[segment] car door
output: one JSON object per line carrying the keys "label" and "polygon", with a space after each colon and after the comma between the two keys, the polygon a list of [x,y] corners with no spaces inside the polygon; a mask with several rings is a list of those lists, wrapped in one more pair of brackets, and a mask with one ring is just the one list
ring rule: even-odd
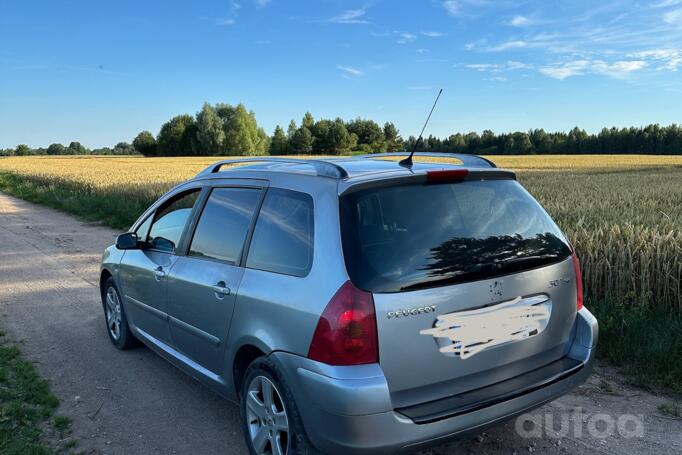
{"label": "car door", "polygon": [[167,344],[171,342],[170,333],[168,328],[166,292],[167,281],[166,276],[178,257],[176,253],[183,233],[200,193],[200,188],[194,188],[173,196],[159,206],[138,228],[136,232],[141,243],[140,249],[126,250],[119,267],[119,276],[126,310],[131,322],[142,335]]}
{"label": "car door", "polygon": [[178,257],[171,269],[168,279],[168,301],[169,327],[174,347],[194,362],[214,373],[220,374],[237,291],[243,274],[242,257],[246,240],[262,197],[262,187],[214,187],[207,198],[192,234],[189,238],[186,255]]}

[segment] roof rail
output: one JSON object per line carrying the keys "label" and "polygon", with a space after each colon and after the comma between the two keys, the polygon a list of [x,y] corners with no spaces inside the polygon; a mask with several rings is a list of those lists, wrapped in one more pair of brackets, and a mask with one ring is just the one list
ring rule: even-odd
{"label": "roof rail", "polygon": [[[463,154],[428,152],[418,152],[413,154],[416,156],[431,157],[454,158],[460,160],[465,166],[474,167],[481,167],[494,168],[498,167],[491,161],[478,155]],[[358,158],[373,158],[407,156],[411,153],[407,152],[390,152],[388,153],[381,153],[362,155],[355,157]]]}
{"label": "roof rail", "polygon": [[259,162],[285,163],[294,164],[304,164],[312,166],[317,174],[324,177],[339,178],[343,179],[348,177],[346,170],[340,166],[331,162],[313,159],[280,158],[260,157],[255,157],[251,158],[229,159],[219,161],[209,166],[199,173],[196,177],[205,176],[215,173],[220,172],[222,166],[230,164],[240,163]]}

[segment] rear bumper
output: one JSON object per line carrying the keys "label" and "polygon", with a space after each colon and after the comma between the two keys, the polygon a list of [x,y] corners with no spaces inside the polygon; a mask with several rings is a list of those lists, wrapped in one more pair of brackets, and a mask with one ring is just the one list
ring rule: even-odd
{"label": "rear bumper", "polygon": [[310,440],[319,449],[328,453],[363,454],[410,451],[437,444],[469,433],[476,432],[533,409],[566,393],[586,380],[592,370],[598,333],[597,321],[587,309],[583,308],[576,319],[575,338],[567,356],[559,361],[504,383],[451,398],[401,409],[393,409],[386,380],[378,364],[349,367],[333,367],[291,354],[280,352],[273,353],[272,358],[282,369],[292,390]]}

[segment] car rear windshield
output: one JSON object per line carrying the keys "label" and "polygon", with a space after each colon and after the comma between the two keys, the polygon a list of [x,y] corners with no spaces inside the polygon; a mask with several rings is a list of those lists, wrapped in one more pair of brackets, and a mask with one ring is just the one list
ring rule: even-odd
{"label": "car rear windshield", "polygon": [[494,277],[555,263],[569,256],[571,251],[563,234],[537,202],[514,180],[502,179],[498,180],[468,180],[454,183],[392,186],[359,191],[343,196],[340,201],[340,210],[344,255],[349,276],[355,285],[370,292],[394,292],[440,286]]}

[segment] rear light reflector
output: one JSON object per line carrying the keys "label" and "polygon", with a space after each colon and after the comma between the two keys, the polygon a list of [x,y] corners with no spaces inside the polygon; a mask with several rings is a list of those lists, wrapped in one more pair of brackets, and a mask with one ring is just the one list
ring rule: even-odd
{"label": "rear light reflector", "polygon": [[437,170],[427,171],[427,182],[432,183],[437,183],[455,181],[463,179],[469,175],[469,170],[465,169],[454,169],[452,170]]}
{"label": "rear light reflector", "polygon": [[378,346],[375,310],[372,294],[358,289],[348,280],[339,289],[327,305],[319,320],[310,345],[308,355],[310,359],[333,365],[353,365],[373,363],[378,362]]}
{"label": "rear light reflector", "polygon": [[582,278],[581,269],[578,257],[574,249],[572,256],[573,266],[574,264],[575,277],[577,296],[577,309],[578,311],[583,308],[583,283]]}

